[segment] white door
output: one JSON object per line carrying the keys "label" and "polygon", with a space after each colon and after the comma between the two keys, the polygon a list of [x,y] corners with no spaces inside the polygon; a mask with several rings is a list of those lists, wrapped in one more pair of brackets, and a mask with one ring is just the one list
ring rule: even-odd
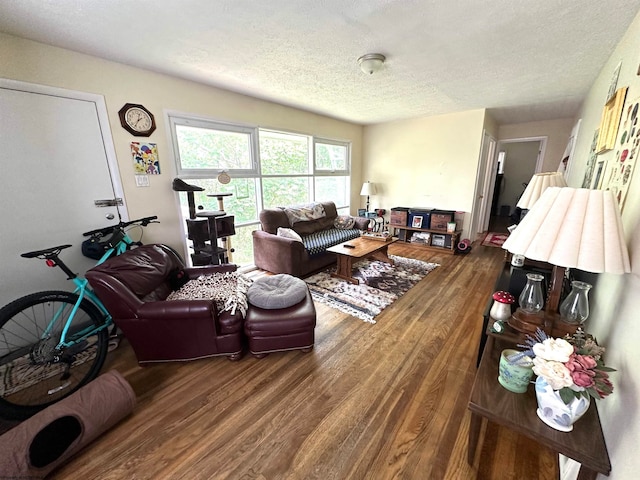
{"label": "white door", "polygon": [[488,221],[488,210],[490,206],[491,199],[489,193],[493,187],[490,172],[493,168],[495,153],[496,140],[485,131],[483,138],[475,188],[475,194],[470,232],[472,236],[471,241],[475,240],[478,235],[486,230]]}
{"label": "white door", "polygon": [[[42,260],[21,258],[20,253],[65,244],[73,244],[72,248],[65,250],[62,257],[74,272],[82,273],[96,262],[81,256],[82,232],[116,223],[118,219],[118,207],[96,207],[95,201],[123,198],[103,99],[99,96],[0,79],[0,162],[2,185],[0,189],[0,258],[2,262],[0,273],[0,307],[22,295],[46,289],[69,289],[73,287],[59,268],[47,268]],[[126,220],[126,208],[120,210]],[[117,183],[112,183],[112,175]]]}

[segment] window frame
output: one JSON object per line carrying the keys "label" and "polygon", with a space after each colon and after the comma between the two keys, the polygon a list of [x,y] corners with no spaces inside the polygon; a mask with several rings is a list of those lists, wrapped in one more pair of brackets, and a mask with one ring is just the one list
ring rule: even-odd
{"label": "window frame", "polygon": [[[312,148],[313,162],[313,176],[351,176],[351,142],[320,137],[313,136]],[[330,170],[318,169],[316,162],[316,144],[324,144],[345,147],[346,149],[345,169]]]}
{"label": "window frame", "polygon": [[[199,178],[214,178],[211,173],[215,172],[220,173],[224,171],[231,176],[242,177],[260,177],[259,167],[260,165],[259,159],[258,126],[253,126],[223,122],[216,120],[178,114],[169,114],[171,140],[177,175]],[[251,168],[247,169],[230,169],[218,168],[196,169],[182,168],[178,139],[176,126],[186,126],[226,132],[245,134],[249,136],[249,141],[251,161]]]}

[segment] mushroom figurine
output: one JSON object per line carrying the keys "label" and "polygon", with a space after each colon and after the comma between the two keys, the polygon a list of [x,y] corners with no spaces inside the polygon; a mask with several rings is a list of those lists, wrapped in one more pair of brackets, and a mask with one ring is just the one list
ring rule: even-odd
{"label": "mushroom figurine", "polygon": [[497,291],[492,295],[493,300],[493,304],[490,311],[490,317],[495,320],[500,321],[506,321],[511,315],[511,306],[515,301],[515,297],[511,293],[504,291]]}

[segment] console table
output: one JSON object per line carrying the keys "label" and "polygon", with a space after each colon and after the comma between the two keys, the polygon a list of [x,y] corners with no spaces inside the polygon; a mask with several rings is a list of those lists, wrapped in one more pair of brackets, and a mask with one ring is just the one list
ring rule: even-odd
{"label": "console table", "polygon": [[468,464],[473,464],[482,425],[483,418],[522,434],[555,451],[575,460],[581,464],[577,480],[595,480],[598,473],[609,475],[611,466],[595,402],[591,402],[589,409],[582,418],[575,423],[573,431],[569,432],[556,431],[542,422],[536,415],[537,403],[532,384],[525,394],[512,393],[501,386],[497,381],[500,348],[494,348],[495,338],[489,336],[477,371],[468,407],[471,412],[471,419],[468,443]]}

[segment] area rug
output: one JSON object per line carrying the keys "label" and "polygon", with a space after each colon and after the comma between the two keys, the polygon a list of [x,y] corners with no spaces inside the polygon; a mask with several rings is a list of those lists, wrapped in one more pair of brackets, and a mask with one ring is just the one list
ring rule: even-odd
{"label": "area rug", "polygon": [[429,273],[440,265],[435,263],[430,263],[398,256],[390,255],[395,265],[364,259],[353,266],[353,276],[359,280],[361,284],[357,285],[330,276],[330,272],[335,272],[335,268],[315,274],[305,279],[308,285],[314,300],[373,324],[376,323],[375,317],[415,285]]}
{"label": "area rug", "polygon": [[485,237],[482,243],[483,246],[501,247],[508,237],[510,235],[503,233],[489,232]]}

